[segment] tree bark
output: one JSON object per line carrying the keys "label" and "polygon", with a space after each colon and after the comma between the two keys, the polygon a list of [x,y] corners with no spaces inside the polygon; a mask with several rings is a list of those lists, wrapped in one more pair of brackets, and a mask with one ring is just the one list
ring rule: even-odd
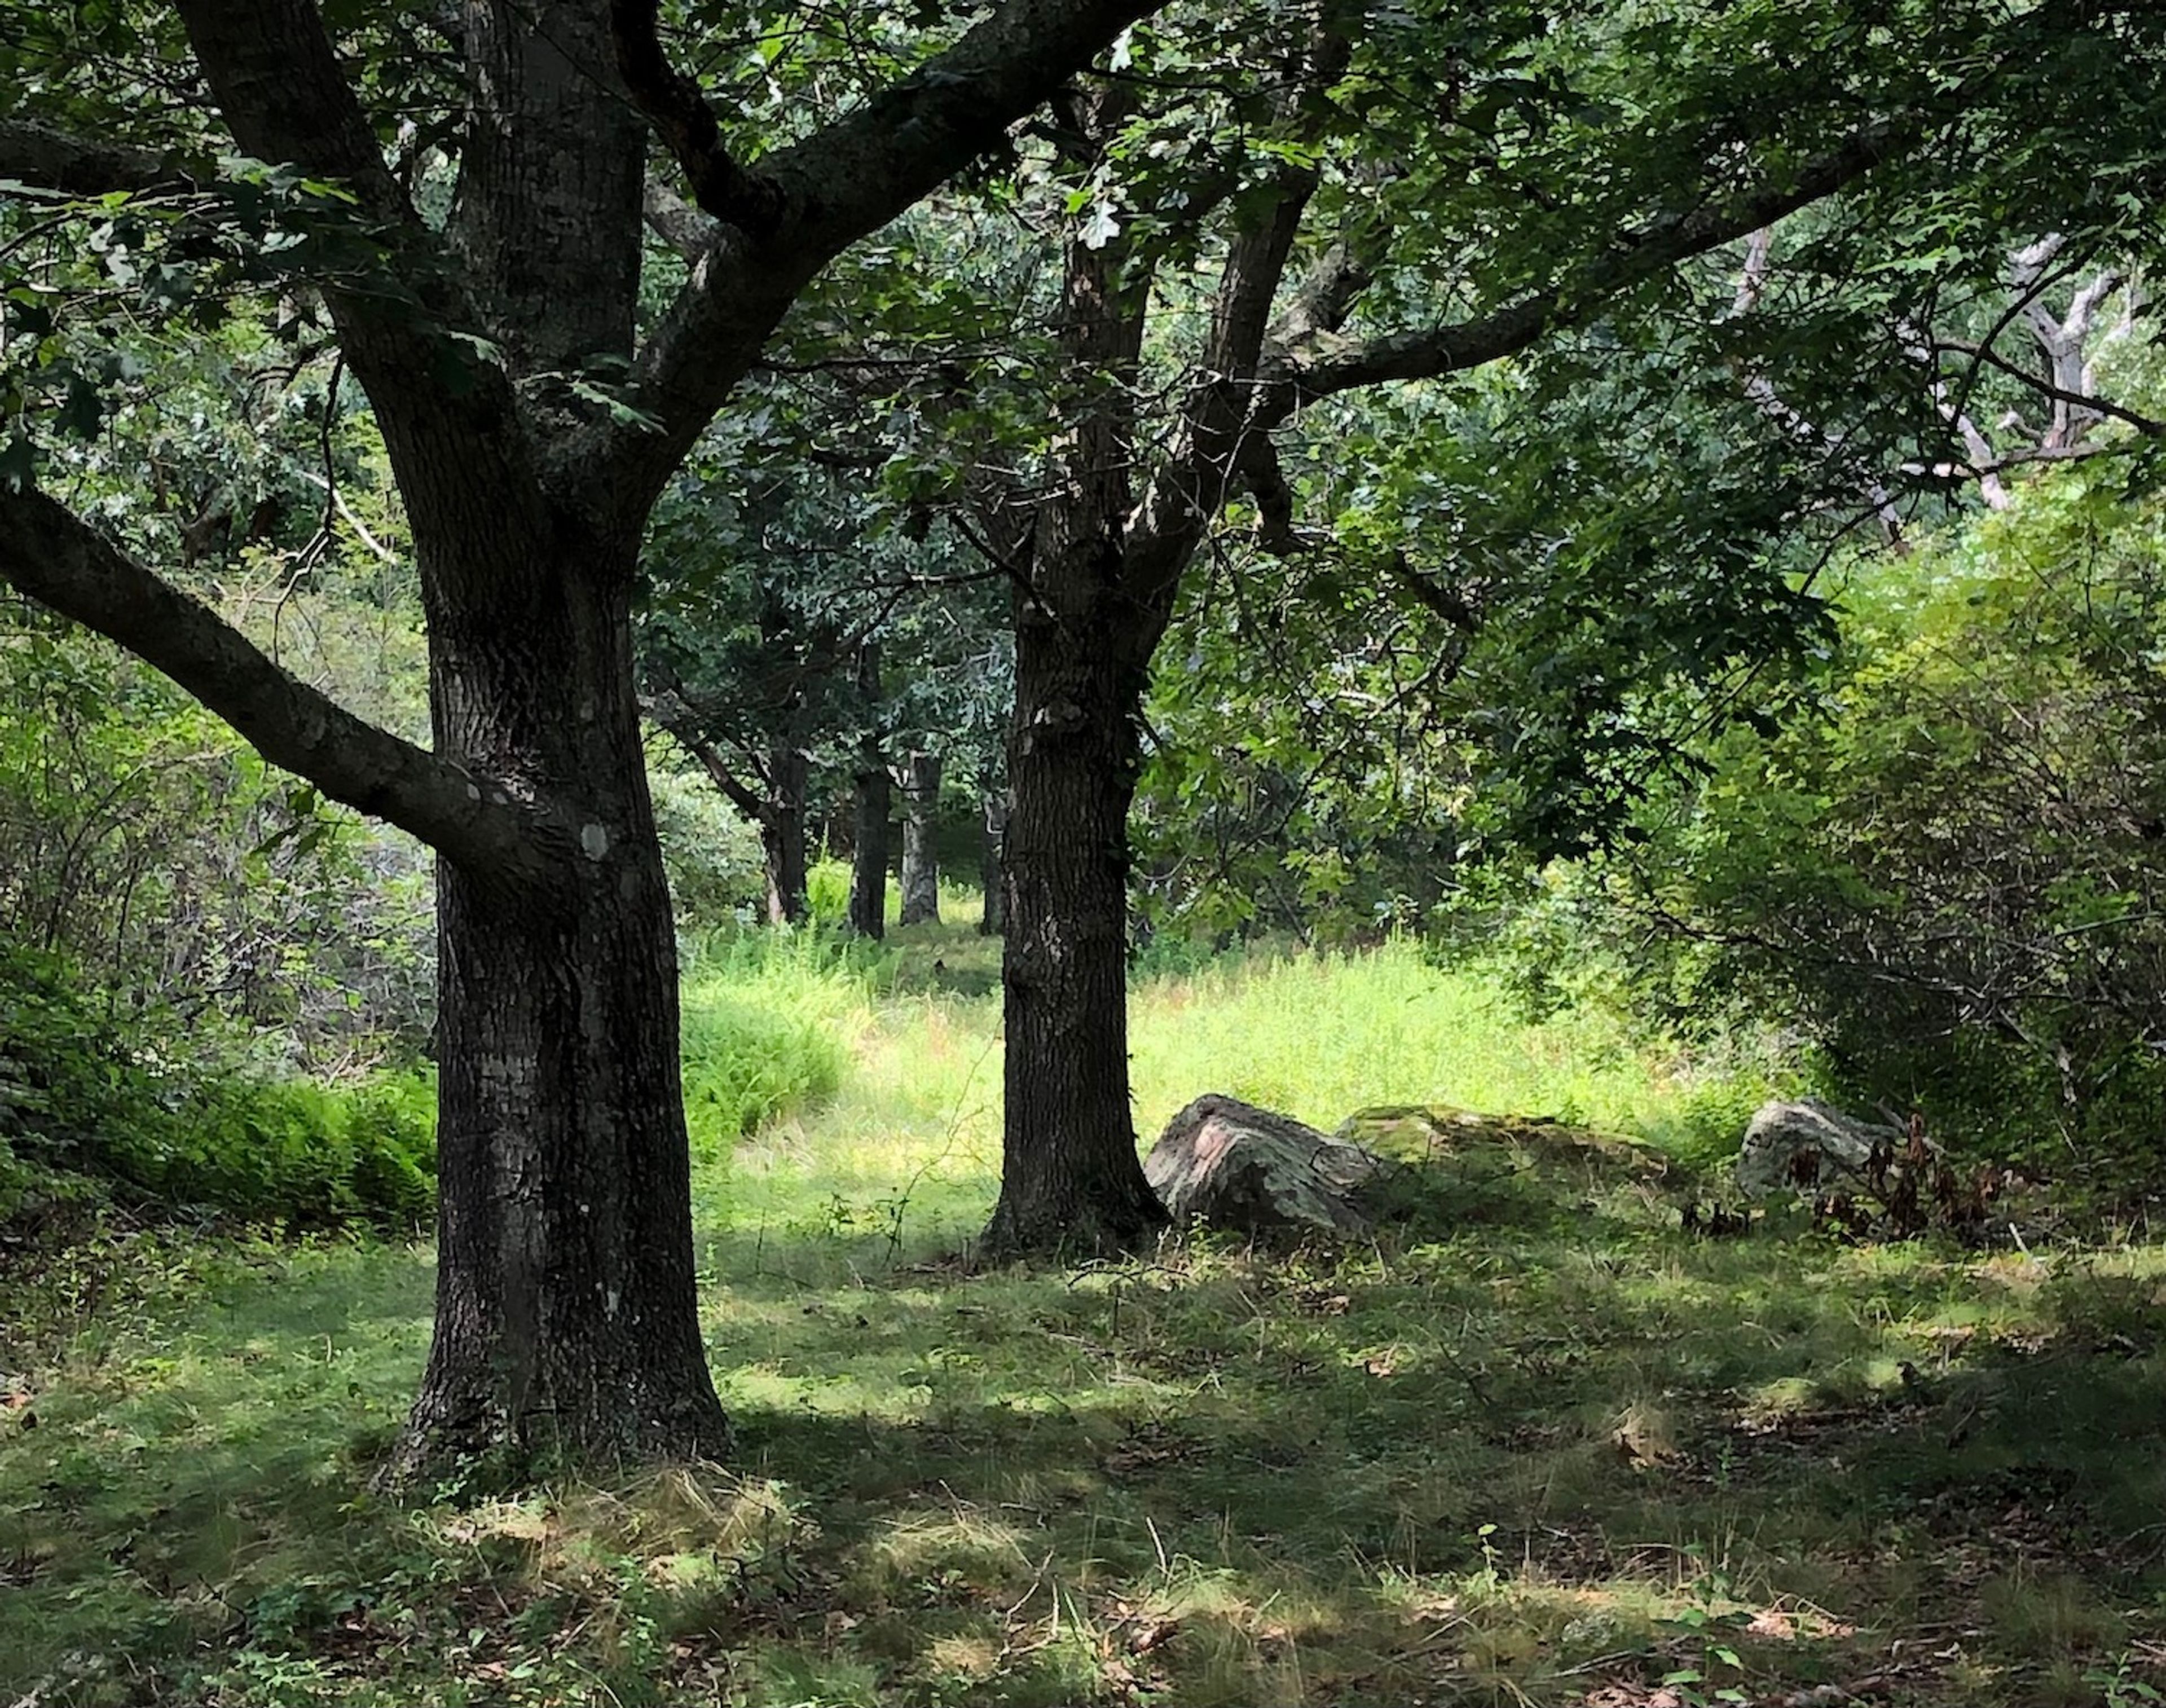
{"label": "tree bark", "polygon": [[[1051,615],[1039,613],[1018,624],[1016,711],[1010,745],[1011,803],[1003,838],[1005,1052],[1004,1158],[1001,1195],[983,1240],[987,1256],[1115,1251],[1136,1247],[1167,1224],[1167,1213],[1142,1175],[1129,1099],[1126,973],[1129,811],[1137,783],[1142,675],[1101,648],[1077,648]],[[1117,586],[1097,586],[1104,605],[1117,605]]]}
{"label": "tree bark", "polygon": [[808,916],[806,815],[809,765],[804,752],[793,743],[778,743],[771,752],[769,768],[769,794],[759,819],[768,886],[767,912],[770,924],[800,924]]}
{"label": "tree bark", "polygon": [[450,860],[439,865],[439,1258],[436,1329],[421,1390],[392,1470],[395,1478],[446,1453],[510,1449],[520,1460],[721,1455],[729,1435],[705,1361],[696,1309],[688,1149],[681,1103],[675,940],[642,758],[628,613],[635,540],[565,545],[547,559],[452,578],[520,599],[525,622],[516,649],[489,643],[509,625],[462,604],[431,611],[431,661],[438,748],[484,759],[496,775],[519,775],[577,803],[576,853],[547,891],[513,891]]}
{"label": "tree bark", "polygon": [[857,681],[864,705],[867,730],[861,742],[855,780],[855,836],[849,912],[849,926],[855,933],[874,939],[884,939],[891,782],[876,720],[880,684],[878,642],[868,639],[859,649]]}
{"label": "tree bark", "polygon": [[938,754],[914,751],[907,757],[903,809],[900,923],[906,926],[939,921],[938,860],[932,841],[942,780],[943,762]]}
{"label": "tree bark", "polygon": [[1005,923],[1003,850],[1009,806],[1006,787],[986,793],[983,803],[983,849],[980,865],[983,896],[979,933],[993,937],[1003,933]]}

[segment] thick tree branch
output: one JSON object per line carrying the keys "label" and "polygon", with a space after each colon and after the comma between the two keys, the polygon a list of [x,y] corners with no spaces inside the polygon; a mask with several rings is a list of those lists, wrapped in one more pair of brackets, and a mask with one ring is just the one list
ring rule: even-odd
{"label": "thick tree branch", "polygon": [[297,164],[311,176],[340,184],[357,198],[360,235],[381,249],[367,281],[326,281],[324,290],[347,361],[370,398],[409,505],[441,516],[482,515],[470,498],[475,489],[532,495],[537,489],[536,458],[508,376],[496,362],[480,358],[484,326],[465,272],[420,219],[386,161],[313,0],[176,0],[198,58],[228,125],[244,153],[267,162]]}
{"label": "thick tree branch", "polygon": [[1836,192],[1914,145],[1920,134],[1914,125],[1886,124],[1872,126],[1804,167],[1788,182],[1653,222],[1583,264],[1566,280],[1478,319],[1418,331],[1387,335],[1349,351],[1309,358],[1288,352],[1267,415],[1275,424],[1318,398],[1372,384],[1434,378],[1482,365],[1525,349],[1548,333],[1589,320],[1622,293],[1684,261],[1741,237]]}
{"label": "thick tree branch", "polygon": [[190,175],[175,166],[172,158],[158,151],[81,137],[52,127],[22,121],[0,122],[0,178],[63,197],[92,197],[118,191],[138,193],[184,185],[191,181]]}
{"label": "thick tree branch", "polygon": [[1172,452],[1152,479],[1129,522],[1127,558],[1132,593],[1149,609],[1170,617],[1178,580],[1238,479],[1249,431],[1248,420],[1270,312],[1316,181],[1313,172],[1291,176],[1266,220],[1231,244],[1214,306],[1202,373],[1184,404],[1179,436]]}
{"label": "thick tree branch", "polygon": [[330,797],[405,829],[483,881],[547,884],[573,841],[552,812],[515,800],[506,791],[362,720],[283,669],[216,613],[129,558],[64,506],[36,491],[10,492],[0,485],[0,577],[49,607],[114,641],[174,680],[230,724],[269,761],[304,777]]}
{"label": "thick tree branch", "polygon": [[1303,353],[1313,348],[1322,338],[1339,332],[1360,295],[1371,281],[1371,271],[1351,245],[1343,241],[1333,243],[1315,264],[1293,299],[1271,330],[1271,344],[1275,351],[1284,354]]}
{"label": "thick tree branch", "polygon": [[[1130,521],[1128,560],[1132,594],[1161,621],[1170,619],[1181,576],[1245,467],[1269,526],[1276,528],[1276,500],[1286,488],[1273,461],[1267,465],[1244,448],[1265,438],[1268,430],[1251,426],[1256,378],[1267,346],[1273,309],[1319,176],[1317,169],[1285,167],[1279,177],[1279,193],[1265,220],[1234,237],[1224,263],[1203,356],[1203,372],[1185,400],[1175,448],[1149,485]],[[1302,79],[1279,99],[1279,117],[1297,123],[1302,88],[1324,87],[1344,71],[1351,51],[1346,34],[1327,22],[1313,38]],[[1283,533],[1292,533],[1289,494]]]}
{"label": "thick tree branch", "polygon": [[1478,634],[1482,621],[1472,605],[1455,590],[1447,586],[1416,568],[1403,551],[1397,551],[1382,563],[1386,574],[1426,609],[1464,636]]}
{"label": "thick tree branch", "polygon": [[177,7],[225,120],[244,152],[268,163],[295,163],[314,176],[340,182],[353,193],[369,216],[387,225],[418,230],[420,222],[388,166],[312,0],[177,0]]}
{"label": "thick tree branch", "polygon": [[589,460],[637,494],[655,491],[753,360],[803,286],[848,245],[886,223],[1004,138],[1007,127],[1046,98],[1126,25],[1152,11],[1157,0],[1006,0],[948,50],[843,118],[759,162],[759,176],[776,187],[775,215],[756,231],[725,225],[702,256],[638,362],[632,403],[653,427],[599,426]]}
{"label": "thick tree branch", "polygon": [[668,61],[658,36],[658,0],[610,0],[610,20],[619,67],[628,91],[685,173],[699,209],[757,238],[773,235],[785,212],[782,187],[773,178],[746,171],[723,146],[717,122],[695,78],[676,70]]}

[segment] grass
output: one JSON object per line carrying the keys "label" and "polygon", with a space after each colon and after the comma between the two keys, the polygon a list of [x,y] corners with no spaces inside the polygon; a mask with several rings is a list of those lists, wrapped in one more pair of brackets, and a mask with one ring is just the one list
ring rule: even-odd
{"label": "grass", "polygon": [[[1524,1127],[1498,1126],[1445,1159],[1414,1220],[1361,1249],[1267,1257],[1206,1236],[1129,1264],[969,1273],[943,1260],[985,1216],[998,1153],[999,1060],[989,946],[956,926],[914,929],[877,957],[794,944],[715,944],[690,964],[687,1013],[728,1002],[831,1041],[847,1066],[817,1105],[702,1145],[697,1185],[710,1353],[741,1435],[735,1465],[392,1507],[360,1494],[367,1461],[410,1393],[427,1338],[428,1255],[378,1244],[217,1245],[145,1234],[49,1254],[0,1309],[0,1700],[58,1704],[1191,1704],[1837,1702],[2028,1705],[2148,1701],[2166,1642],[2166,1252],[2130,1233],[1982,1254],[1929,1243],[1846,1247],[1796,1227],[1715,1242],[1683,1235],[1672,1201],[1626,1158],[1570,1165]],[[1360,1105],[1435,1103],[1564,1117],[1703,1150],[1717,1110],[1757,1089],[1667,1052],[1642,1052],[1592,1018],[1518,1026],[1478,984],[1397,949],[1354,960],[1259,959],[1143,985],[1133,1027],[1139,1129],[1207,1088],[1259,1098],[1329,1126]]]}

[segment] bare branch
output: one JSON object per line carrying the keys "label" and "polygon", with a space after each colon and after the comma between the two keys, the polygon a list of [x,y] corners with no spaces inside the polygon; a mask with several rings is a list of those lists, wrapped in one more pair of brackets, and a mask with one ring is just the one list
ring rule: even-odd
{"label": "bare branch", "polygon": [[[1831,461],[1845,457],[1842,436],[1831,432],[1784,398],[1765,373],[1753,368],[1741,373],[1745,392],[1761,413],[1797,441],[1817,447]],[[1733,317],[1747,315],[1757,308],[1772,266],[1774,231],[1772,225],[1764,225],[1750,234],[1732,308]],[[1873,470],[1855,470],[1880,519],[1884,538],[1899,551],[1903,549],[1902,518],[1893,495]],[[1981,484],[1989,505],[2002,501],[1996,482]],[[1975,433],[1966,416],[1960,425]]]}
{"label": "bare branch", "polygon": [[758,822],[764,817],[766,804],[758,792],[739,778],[728,759],[705,735],[691,708],[673,690],[666,690],[645,702],[642,709],[700,764],[710,780],[741,813]]}
{"label": "bare branch", "polygon": [[34,490],[10,492],[0,485],[0,577],[55,611],[104,635],[166,674],[228,722],[267,759],[314,783],[326,796],[405,829],[483,881],[547,885],[559,868],[553,851],[571,847],[570,835],[553,810],[516,799],[505,788],[367,723],[285,671],[211,609],[173,587],[124,553],[56,500]]}
{"label": "bare branch", "polygon": [[[1934,342],[1933,349],[1963,354],[2006,374],[2040,394],[2058,403],[2121,420],[2148,437],[2166,436],[2166,423],[2095,394],[2067,389],[2020,367],[1987,346],[1943,338]],[[2051,442],[2065,448],[2067,441],[2057,437]]]}
{"label": "bare branch", "polygon": [[716,222],[662,182],[650,178],[643,187],[642,211],[648,228],[684,260],[696,262],[719,235]]}

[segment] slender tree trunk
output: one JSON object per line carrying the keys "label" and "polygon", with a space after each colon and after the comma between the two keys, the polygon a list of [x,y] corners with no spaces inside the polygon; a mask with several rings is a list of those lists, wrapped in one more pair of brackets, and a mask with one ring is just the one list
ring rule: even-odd
{"label": "slender tree trunk", "polygon": [[[1102,383],[1058,442],[1059,479],[1037,512],[1030,582],[1015,589],[1016,700],[1007,752],[1009,808],[1004,841],[1005,1099],[1002,1189],[983,1242],[990,1256],[1125,1249],[1143,1244],[1170,1219],[1141,1171],[1130,1108],[1126,991],[1128,822],[1139,765],[1139,720],[1149,660],[1170,606],[1138,600],[1126,549],[1135,452],[1134,402],[1149,274],[1126,235],[1107,244],[1073,241],[1067,248],[1061,336],[1065,355]],[[1081,138],[1110,138],[1127,114],[1129,91],[1111,84],[1076,97],[1067,116]]]}
{"label": "slender tree trunk", "polygon": [[793,743],[777,743],[770,754],[769,796],[761,816],[760,825],[768,886],[767,911],[769,923],[777,925],[800,923],[808,914],[806,817],[808,763],[803,751]]}
{"label": "slender tree trunk", "polygon": [[868,640],[860,649],[857,681],[865,707],[866,732],[860,747],[855,783],[855,842],[849,912],[850,927],[856,933],[875,939],[884,939],[891,783],[877,724],[880,685],[879,642]]}
{"label": "slender tree trunk", "polygon": [[933,838],[943,763],[937,754],[913,751],[907,758],[902,833],[901,924],[908,926],[939,920],[938,871]]}
{"label": "slender tree trunk", "polygon": [[439,1261],[436,1331],[423,1383],[391,1475],[395,1478],[445,1454],[506,1449],[521,1459],[721,1455],[729,1435],[705,1361],[697,1313],[686,1140],[679,1066],[678,973],[670,907],[648,795],[631,658],[630,577],[590,574],[600,550],[494,580],[509,589],[541,585],[550,597],[520,595],[526,621],[516,650],[480,643],[504,625],[469,611],[438,613],[431,632],[438,748],[486,760],[495,775],[530,775],[578,804],[578,845],[548,890],[513,889],[448,861],[439,861]]}
{"label": "slender tree trunk", "polygon": [[979,932],[981,935],[1001,935],[1005,927],[1003,847],[1009,808],[1007,791],[1004,788],[985,794],[983,802],[983,846],[981,862],[983,899]]}

